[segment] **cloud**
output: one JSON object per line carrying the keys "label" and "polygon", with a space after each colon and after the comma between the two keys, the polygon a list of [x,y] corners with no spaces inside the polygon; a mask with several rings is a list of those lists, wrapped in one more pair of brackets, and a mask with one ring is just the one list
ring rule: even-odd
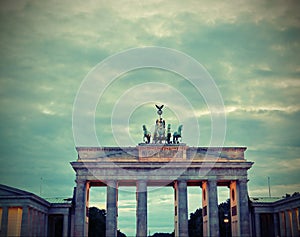
{"label": "cloud", "polygon": [[[299,190],[298,180],[299,146],[299,96],[300,92],[299,43],[299,1],[230,1],[207,1],[169,2],[158,0],[149,2],[131,1],[122,3],[101,1],[36,1],[2,1],[0,5],[0,107],[1,121],[0,125],[1,153],[0,182],[39,194],[42,176],[42,196],[71,196],[75,175],[68,162],[77,158],[72,135],[72,109],[75,97],[83,79],[92,68],[103,59],[120,51],[135,47],[155,45],[177,49],[193,57],[207,69],[219,88],[224,101],[227,118],[226,146],[247,146],[246,159],[256,162],[249,172],[249,195],[268,195],[266,176],[271,177],[272,194],[279,196]],[[189,83],[178,75],[161,70],[146,69],[133,71],[121,76],[109,86],[103,95],[95,111],[87,111],[82,107],[82,113],[96,113],[96,132],[103,145],[115,145],[111,127],[112,108],[125,92],[137,85],[147,82],[164,83],[181,92],[191,104],[198,119],[200,130],[200,145],[209,145],[211,129],[210,111],[201,94]],[[160,193],[150,194],[149,224],[152,230],[172,232],[173,228],[173,191],[168,189]],[[128,128],[135,143],[141,140],[141,124],[147,124],[149,130],[156,119],[155,107],[147,102],[132,113],[126,126],[118,120],[118,129]],[[134,197],[122,192],[120,204],[122,230],[134,217]],[[175,106],[167,103],[164,112],[165,119],[172,124],[172,130],[182,121],[176,117],[178,113],[194,116],[189,109],[176,102]],[[103,190],[93,196],[91,203],[105,207],[105,195]],[[198,204],[198,189],[190,189],[190,208],[194,209]],[[146,93],[152,94],[154,102],[165,90],[151,87],[144,87]],[[188,129],[189,123],[189,119],[184,125],[183,139],[191,145],[193,133]],[[170,221],[158,223],[155,215],[160,212],[160,208],[166,208],[163,218]],[[144,101],[140,93],[134,93],[132,97],[128,97],[128,102]],[[134,234],[134,224],[126,232]],[[227,190],[222,189],[220,193],[226,197]]]}

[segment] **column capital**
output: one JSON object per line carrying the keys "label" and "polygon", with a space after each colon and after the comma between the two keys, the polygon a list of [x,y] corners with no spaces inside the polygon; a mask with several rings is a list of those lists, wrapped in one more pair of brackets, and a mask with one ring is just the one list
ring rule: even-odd
{"label": "column capital", "polygon": [[203,180],[200,186],[201,186],[202,189],[202,185],[205,183],[209,186],[217,186],[217,179],[212,178],[212,179]]}
{"label": "column capital", "polygon": [[117,180],[106,180],[106,181],[107,186],[114,187],[112,188],[117,188],[118,184]]}
{"label": "column capital", "polygon": [[187,184],[187,180],[179,179],[181,180],[177,180],[178,188],[186,188]]}
{"label": "column capital", "polygon": [[208,179],[207,182],[210,184],[217,185],[217,179],[213,178],[212,179]]}
{"label": "column capital", "polygon": [[147,190],[147,181],[145,180],[137,180],[136,182],[137,192],[146,192]]}
{"label": "column capital", "polygon": [[244,178],[236,180],[239,182],[237,183],[243,184],[247,184],[249,180],[247,178]]}
{"label": "column capital", "polygon": [[76,179],[75,181],[78,187],[78,185],[84,185],[88,183],[86,180]]}

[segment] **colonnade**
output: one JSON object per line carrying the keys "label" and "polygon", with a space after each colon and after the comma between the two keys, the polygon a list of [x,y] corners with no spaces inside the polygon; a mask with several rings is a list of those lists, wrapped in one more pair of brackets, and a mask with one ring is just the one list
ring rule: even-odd
{"label": "colonnade", "polygon": [[48,214],[45,212],[29,206],[25,205],[26,206],[11,207],[13,206],[1,206],[2,212],[1,229],[0,236],[47,236]]}
{"label": "colonnade", "polygon": [[[232,230],[232,236],[250,236],[249,214],[247,184],[247,180],[243,179],[239,180],[225,181],[214,179],[200,180],[196,181],[202,189],[203,226],[204,236],[219,236],[218,198],[217,189],[218,184],[227,185],[230,191],[231,208],[231,218],[234,223]],[[188,237],[188,201],[187,188],[191,180],[179,179],[171,182],[174,189],[174,203],[175,211],[174,222],[175,236]],[[87,236],[88,230],[88,214],[89,190],[92,182],[77,179],[75,212],[74,233],[75,236]],[[151,186],[151,181],[142,179],[133,181],[136,186],[136,235],[140,237],[147,237],[147,186]],[[118,201],[118,180],[106,180],[107,189],[106,218],[106,236],[117,236]]]}
{"label": "colonnade", "polygon": [[286,237],[290,236],[295,237],[300,235],[299,228],[298,229],[299,217],[299,208],[295,208],[297,209],[290,209],[283,211],[279,212],[279,220],[280,232],[280,236]]}
{"label": "colonnade", "polygon": [[[270,215],[272,219],[273,226],[274,236],[289,237],[296,237],[300,236],[300,233],[298,225],[299,221],[299,209],[298,207],[296,208],[292,208],[279,211],[275,211],[274,213],[255,213],[255,236],[257,237],[261,237],[263,231],[261,230],[265,227],[260,225],[263,223],[261,221],[263,215]],[[269,223],[264,223],[265,225]]]}

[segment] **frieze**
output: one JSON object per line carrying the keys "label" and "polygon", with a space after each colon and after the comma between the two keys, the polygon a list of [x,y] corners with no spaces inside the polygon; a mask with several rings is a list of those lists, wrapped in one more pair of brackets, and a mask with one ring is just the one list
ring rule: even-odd
{"label": "frieze", "polygon": [[187,155],[188,159],[205,159],[214,158],[212,159],[221,158],[231,160],[244,160],[244,153],[246,149],[246,147],[189,147],[187,150]]}
{"label": "frieze", "polygon": [[174,159],[177,160],[177,159],[182,160],[186,160],[186,151],[187,147],[186,146],[176,145],[153,146],[153,145],[148,146],[142,145],[144,146],[138,146],[139,156],[139,161],[149,161],[162,162],[166,162]]}
{"label": "frieze", "polygon": [[127,159],[137,159],[140,161],[149,161],[150,158],[157,162],[162,161],[167,162],[173,159],[184,160],[214,160],[218,161],[225,160],[231,161],[240,160],[245,160],[244,153],[246,149],[245,147],[189,147],[182,143],[177,145],[172,144],[170,145],[166,144],[166,145],[141,144],[136,147],[77,147],[76,149],[78,153],[78,159],[84,160],[97,158],[101,159],[106,158],[112,158],[117,157],[121,158],[125,161]]}

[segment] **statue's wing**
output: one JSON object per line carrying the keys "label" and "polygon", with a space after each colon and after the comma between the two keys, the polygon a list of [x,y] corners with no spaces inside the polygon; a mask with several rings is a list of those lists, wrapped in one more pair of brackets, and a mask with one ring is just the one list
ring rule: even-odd
{"label": "statue's wing", "polygon": [[160,110],[165,106],[163,105],[161,106],[155,105],[158,110]]}

